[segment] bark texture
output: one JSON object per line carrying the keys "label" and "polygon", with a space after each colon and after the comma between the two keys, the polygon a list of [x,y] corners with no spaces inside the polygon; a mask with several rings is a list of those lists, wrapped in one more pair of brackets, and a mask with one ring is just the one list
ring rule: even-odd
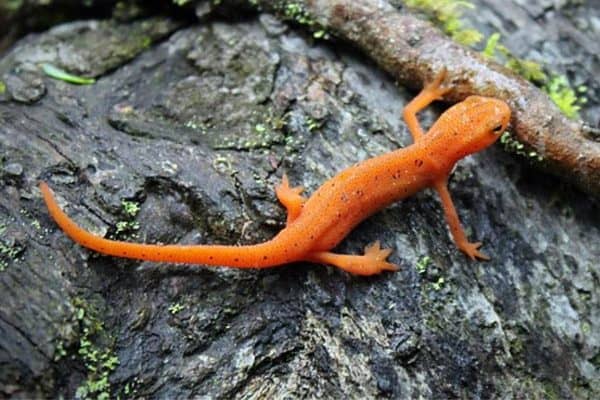
{"label": "bark texture", "polygon": [[[0,59],[0,76],[6,87],[0,103],[0,397],[54,397],[189,398],[417,398],[597,398],[600,394],[600,329],[599,266],[600,212],[591,198],[495,148],[461,161],[449,186],[471,239],[482,240],[491,262],[471,263],[452,246],[435,193],[427,191],[393,206],[362,223],[338,249],[353,254],[375,239],[395,249],[390,260],[402,266],[401,272],[364,279],[319,265],[297,264],[262,272],[134,262],[98,256],[76,246],[50,221],[36,186],[39,179],[48,180],[68,213],[82,225],[101,235],[146,242],[246,244],[268,239],[284,225],[285,216],[272,191],[283,173],[312,192],[322,181],[353,162],[411,143],[400,117],[400,108],[413,96],[353,49],[337,42],[321,42],[264,14],[234,19],[216,17],[203,8],[204,21],[189,25],[161,16],[128,22],[102,21],[71,22],[21,40]],[[554,15],[555,6],[512,5],[506,8],[489,1],[478,4],[481,26],[494,26],[510,13],[539,22]],[[77,86],[43,75],[41,62],[98,79],[94,85]],[[433,122],[440,108],[433,107],[421,116],[425,126]],[[590,84],[591,110],[597,110],[597,86]],[[590,9],[576,18],[599,19],[598,10]],[[579,6],[567,5],[559,12],[578,14]],[[582,74],[597,72],[596,58]]]}

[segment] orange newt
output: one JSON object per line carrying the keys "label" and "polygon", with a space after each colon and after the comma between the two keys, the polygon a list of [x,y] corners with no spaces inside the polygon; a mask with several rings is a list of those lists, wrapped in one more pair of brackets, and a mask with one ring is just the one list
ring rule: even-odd
{"label": "orange newt", "polygon": [[345,255],[331,252],[356,225],[369,216],[390,204],[426,188],[434,188],[439,194],[449,228],[456,246],[472,259],[489,259],[478,250],[481,244],[468,242],[447,188],[447,179],[456,162],[468,155],[482,150],[496,141],[508,125],[511,113],[506,103],[494,98],[471,96],[447,109],[425,134],[415,115],[434,101],[440,99],[450,89],[441,85],[445,77],[444,70],[404,108],[403,115],[415,143],[407,147],[357,163],[328,180],[308,199],[301,195],[302,187],[290,187],[286,175],[276,190],[277,197],[287,210],[287,225],[273,239],[259,244],[243,246],[209,245],[161,245],[130,243],[101,238],[79,227],[59,207],[46,183],[40,182],[40,188],[50,214],[65,233],[82,246],[106,255],[161,262],[185,263],[246,268],[266,268],[299,261],[305,261],[333,265],[356,275],[373,275],[385,270],[394,271],[399,267],[385,260],[392,250],[380,248],[379,241],[367,246],[364,255]]}

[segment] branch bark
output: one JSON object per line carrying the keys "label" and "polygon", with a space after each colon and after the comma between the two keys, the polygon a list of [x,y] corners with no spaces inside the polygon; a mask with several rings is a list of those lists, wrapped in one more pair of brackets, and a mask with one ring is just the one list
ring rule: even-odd
{"label": "branch bark", "polygon": [[573,183],[582,190],[596,196],[600,196],[600,143],[587,139],[587,128],[579,121],[568,120],[541,90],[504,67],[485,59],[478,53],[454,42],[432,25],[409,14],[401,13],[387,2],[380,0],[310,0],[276,1],[259,0],[255,2],[263,9],[274,13],[283,19],[304,22],[313,28],[324,29],[340,38],[357,46],[402,84],[417,90],[443,67],[448,69],[448,80],[452,82],[453,89],[444,98],[451,102],[458,102],[470,95],[492,96],[506,101],[513,109],[512,130],[518,139],[543,160],[535,164],[543,169]]}

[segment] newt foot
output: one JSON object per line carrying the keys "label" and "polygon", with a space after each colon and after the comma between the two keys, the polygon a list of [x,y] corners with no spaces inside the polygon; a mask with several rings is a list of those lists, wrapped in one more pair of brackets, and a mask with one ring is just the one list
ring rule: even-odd
{"label": "newt foot", "polygon": [[490,257],[480,252],[478,248],[482,246],[482,242],[476,242],[474,243],[468,242],[460,245],[460,250],[464,252],[471,260],[475,260],[479,259],[484,260],[490,260]]}
{"label": "newt foot", "polygon": [[446,77],[447,73],[446,68],[443,68],[434,79],[434,80],[429,83],[424,87],[423,92],[427,92],[431,95],[433,99],[438,100],[442,99],[444,94],[448,93],[451,89],[450,87],[442,86],[441,87],[442,83]]}
{"label": "newt foot", "polygon": [[399,267],[392,263],[386,261],[387,257],[392,253],[393,249],[382,249],[379,241],[375,241],[375,242],[365,247],[363,258],[364,256],[365,271],[368,270],[371,274],[375,274],[380,273],[384,271],[398,271]]}

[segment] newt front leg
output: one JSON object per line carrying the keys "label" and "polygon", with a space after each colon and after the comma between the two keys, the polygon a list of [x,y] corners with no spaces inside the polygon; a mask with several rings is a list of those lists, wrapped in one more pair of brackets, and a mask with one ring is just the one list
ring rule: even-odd
{"label": "newt front leg", "polygon": [[[440,197],[446,220],[456,246],[470,258],[474,260],[478,259],[489,260],[487,256],[479,251],[480,242],[470,243],[467,239],[447,187],[447,175],[432,185]],[[425,86],[422,90],[403,110],[403,117],[415,142],[423,141],[425,134],[415,115],[436,100],[441,99],[444,94],[448,92],[450,88],[442,86],[447,71],[443,69],[434,80]],[[473,97],[463,103],[472,102],[472,107],[465,107],[460,117],[474,124],[478,122],[484,126],[489,125],[490,137],[477,138],[479,142],[496,141],[498,132],[504,131],[510,115],[510,111],[506,105],[496,100],[490,113],[495,117],[488,120],[479,121],[476,117],[486,117],[482,110],[476,110],[481,107],[482,101],[490,101],[483,98]],[[448,121],[441,121],[432,131],[439,128],[438,132],[427,132],[431,135],[442,131],[448,143],[447,147],[450,148],[461,140],[451,133],[460,131],[449,124],[458,120],[455,118]],[[463,136],[468,135],[473,126],[467,126],[465,131],[461,132]],[[480,147],[478,142],[469,145],[474,148]],[[481,112],[481,116],[475,115]],[[500,118],[500,122],[495,122]]]}
{"label": "newt front leg", "polygon": [[483,244],[479,242],[472,243],[468,241],[462,227],[451,197],[447,187],[447,181],[445,180],[440,182],[436,183],[434,187],[440,197],[446,220],[455,243],[457,247],[473,260],[479,259],[484,260],[489,260],[490,258],[477,249]]}
{"label": "newt front leg", "polygon": [[425,134],[416,116],[416,114],[427,107],[433,102],[437,100],[441,100],[444,94],[451,90],[451,88],[441,86],[442,83],[446,76],[446,69],[442,69],[433,81],[426,85],[417,96],[404,107],[403,112],[403,118],[413,138],[414,142],[420,141]]}

